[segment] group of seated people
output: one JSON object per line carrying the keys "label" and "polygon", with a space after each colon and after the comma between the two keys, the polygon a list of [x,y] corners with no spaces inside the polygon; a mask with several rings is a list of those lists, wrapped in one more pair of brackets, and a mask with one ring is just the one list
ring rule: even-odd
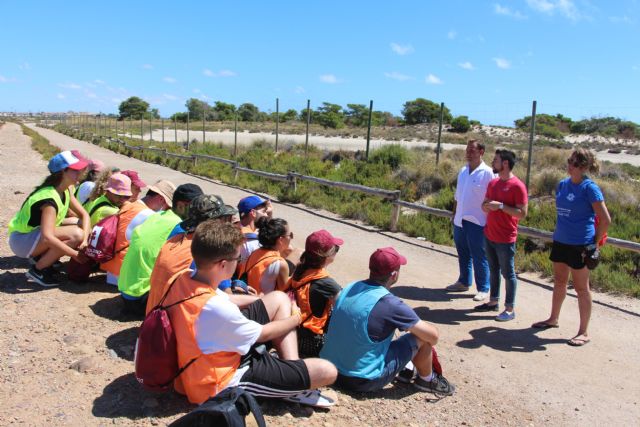
{"label": "group of seated people", "polygon": [[[322,229],[307,235],[304,250],[297,263],[291,262],[293,232],[285,219],[274,218],[271,201],[254,195],[243,198],[234,206],[228,205],[217,195],[205,194],[197,184],[189,183],[177,186],[165,179],[148,186],[135,171],[107,168],[102,162],[86,160],[78,151],[64,151],[49,161],[50,176],[32,192],[9,225],[10,245],[16,255],[33,260],[26,277],[45,287],[59,284],[54,263],[67,254],[72,268],[92,263],[83,256],[94,225],[113,214],[118,216],[114,258],[89,270],[101,269],[107,273],[107,282],[118,287],[123,303],[123,314],[143,317],[158,306],[171,306],[167,311],[176,334],[179,365],[191,364],[175,380],[175,389],[187,396],[190,402],[200,404],[229,386],[241,386],[254,395],[288,400],[314,406],[331,406],[334,402],[316,389],[335,383],[346,390],[365,392],[379,390],[395,379],[413,383],[416,388],[442,395],[453,394],[455,387],[433,368],[433,349],[439,338],[437,327],[420,319],[412,309],[390,292],[407,260],[392,247],[378,249],[370,256],[368,277],[342,288],[327,271],[345,241]],[[396,331],[406,332],[394,341]]]}

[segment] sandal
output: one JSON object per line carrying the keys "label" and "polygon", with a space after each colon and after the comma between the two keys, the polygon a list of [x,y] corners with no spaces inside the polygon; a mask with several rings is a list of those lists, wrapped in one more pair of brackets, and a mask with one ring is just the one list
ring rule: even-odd
{"label": "sandal", "polygon": [[568,345],[576,347],[580,347],[585,345],[590,342],[590,338],[586,337],[586,338],[575,337],[567,341]]}
{"label": "sandal", "polygon": [[290,402],[321,408],[327,408],[333,406],[336,402],[332,399],[328,397],[321,394],[320,390],[314,389],[316,390],[309,390],[290,396],[282,398],[284,400]]}
{"label": "sandal", "polygon": [[560,326],[557,324],[552,324],[545,321],[540,321],[531,325],[532,328],[545,330],[548,329],[553,328],[557,328]]}

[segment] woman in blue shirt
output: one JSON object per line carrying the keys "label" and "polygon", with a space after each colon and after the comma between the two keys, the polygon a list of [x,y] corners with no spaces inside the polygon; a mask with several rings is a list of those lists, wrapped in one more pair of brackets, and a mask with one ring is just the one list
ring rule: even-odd
{"label": "woman in blue shirt", "polygon": [[[570,274],[577,294],[580,319],[578,334],[566,343],[573,346],[581,346],[589,342],[588,327],[591,314],[592,302],[589,284],[589,270],[585,265],[585,247],[600,241],[605,234],[611,221],[602,193],[598,185],[586,176],[587,171],[594,173],[599,172],[599,166],[592,152],[583,148],[576,148],[568,159],[568,177],[561,181],[556,188],[556,198],[557,220],[550,257],[553,262],[554,276],[554,286],[550,318],[546,320],[534,323],[532,327],[542,329],[558,327],[558,323],[561,307],[566,295]],[[596,227],[596,215],[599,220]]]}

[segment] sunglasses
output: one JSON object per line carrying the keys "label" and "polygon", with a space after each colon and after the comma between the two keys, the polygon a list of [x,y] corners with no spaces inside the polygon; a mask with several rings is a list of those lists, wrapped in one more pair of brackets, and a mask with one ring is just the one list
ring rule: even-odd
{"label": "sunglasses", "polygon": [[581,166],[577,160],[572,160],[570,157],[568,160],[567,158],[567,163],[572,166],[578,168]]}

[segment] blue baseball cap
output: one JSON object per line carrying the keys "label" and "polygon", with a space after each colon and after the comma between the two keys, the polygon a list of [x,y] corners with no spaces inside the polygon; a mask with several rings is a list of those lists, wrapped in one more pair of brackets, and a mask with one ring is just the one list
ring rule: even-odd
{"label": "blue baseball cap", "polygon": [[87,167],[89,163],[89,161],[80,155],[80,154],[77,150],[72,151],[64,151],[57,154],[51,158],[48,164],[48,168],[51,173],[56,173],[64,170],[68,168],[75,170],[81,170]]}
{"label": "blue baseball cap", "polygon": [[251,195],[240,200],[237,207],[240,214],[243,215],[247,213],[261,205],[265,204],[268,201],[260,197],[255,195]]}

